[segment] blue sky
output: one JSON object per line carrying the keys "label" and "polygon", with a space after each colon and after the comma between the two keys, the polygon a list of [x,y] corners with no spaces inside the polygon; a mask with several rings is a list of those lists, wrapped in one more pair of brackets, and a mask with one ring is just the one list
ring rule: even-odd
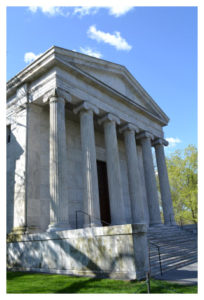
{"label": "blue sky", "polygon": [[165,138],[169,139],[170,144],[166,153],[168,154],[177,149],[183,149],[189,144],[197,145],[197,11],[196,7],[135,7],[131,8],[123,7],[90,8],[80,7],[30,7],[7,7],[7,80],[12,77],[31,62],[38,55],[54,45],[96,56],[100,58],[124,65],[140,83],[170,118],[169,125],[164,128]]}

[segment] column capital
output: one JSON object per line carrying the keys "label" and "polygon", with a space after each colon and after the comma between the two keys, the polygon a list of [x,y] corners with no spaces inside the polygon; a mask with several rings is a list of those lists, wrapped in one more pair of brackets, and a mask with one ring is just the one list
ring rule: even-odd
{"label": "column capital", "polygon": [[55,102],[56,104],[56,102],[60,103],[65,104],[65,99],[62,97],[55,96],[51,96],[49,99],[49,103],[51,103]]}
{"label": "column capital", "polygon": [[72,98],[70,94],[64,90],[63,90],[60,88],[54,88],[52,89],[45,94],[43,98],[43,103],[46,103],[50,101],[52,97],[53,98],[58,98],[56,99],[62,98],[65,100],[63,101],[71,102],[72,100]]}
{"label": "column capital", "polygon": [[152,142],[152,146],[161,145],[168,146],[169,142],[168,144],[168,141],[162,138],[157,138]]}
{"label": "column capital", "polygon": [[142,132],[137,135],[136,134],[136,139],[140,139],[149,138],[152,140],[154,139],[154,135],[147,131],[144,131]]}
{"label": "column capital", "polygon": [[107,113],[107,114],[98,120],[98,124],[100,125],[106,122],[114,122],[119,125],[120,123],[120,119],[118,117],[111,113]]}
{"label": "column capital", "polygon": [[82,103],[77,106],[73,109],[73,111],[76,115],[78,112],[85,111],[91,111],[96,114],[99,114],[99,110],[96,106],[92,104],[87,101],[83,101]]}
{"label": "column capital", "polygon": [[131,123],[128,123],[120,127],[119,131],[120,133],[124,133],[126,131],[133,131],[137,133],[141,132],[140,131],[139,127]]}

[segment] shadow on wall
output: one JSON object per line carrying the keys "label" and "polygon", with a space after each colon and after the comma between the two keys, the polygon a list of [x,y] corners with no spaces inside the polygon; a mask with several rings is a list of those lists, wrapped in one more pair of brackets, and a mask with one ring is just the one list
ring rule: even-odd
{"label": "shadow on wall", "polygon": [[[68,240],[59,238],[58,234],[56,232],[54,239],[50,240],[46,240],[26,242],[8,243],[8,267],[23,270],[39,271],[51,273],[59,273],[59,270],[63,275],[63,272],[72,275],[79,275],[92,276],[100,278],[107,278],[114,277],[113,273],[120,278],[126,274],[123,273],[131,273],[133,277],[135,271],[134,264],[134,250],[129,246],[126,252],[125,246],[123,249],[117,249],[117,247],[107,247],[104,242],[95,238],[90,241],[88,236],[82,244],[80,237],[76,243],[77,238],[72,241],[77,245],[72,245]],[[112,253],[109,252],[111,248]]]}
{"label": "shadow on wall", "polygon": [[[14,134],[10,130],[10,140],[7,144],[7,233],[8,233],[13,229],[14,223],[14,194],[15,196],[15,201],[19,201],[18,200],[22,195],[22,187],[24,190],[24,177],[20,174],[16,172],[16,163],[17,161],[24,152],[23,148],[20,146],[16,139]],[[15,185],[17,181],[18,183],[18,188],[15,189]]]}

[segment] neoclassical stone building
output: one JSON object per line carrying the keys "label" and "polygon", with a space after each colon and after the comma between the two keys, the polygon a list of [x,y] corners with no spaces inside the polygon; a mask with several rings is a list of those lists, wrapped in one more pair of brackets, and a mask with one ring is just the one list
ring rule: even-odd
{"label": "neoclassical stone building", "polygon": [[[161,209],[163,210],[164,224],[175,224],[164,153],[164,148],[168,143],[164,140],[163,127],[167,125],[169,120],[167,116],[124,66],[61,48],[53,46],[9,81],[7,85],[7,217],[7,232],[27,233],[25,240],[44,233],[48,236],[65,234],[70,235],[77,234],[92,231],[102,234],[111,228],[115,233],[126,224],[135,224],[130,231],[146,232],[145,226],[161,225]],[[154,147],[158,171],[162,204],[162,209],[159,205],[152,151]]]}

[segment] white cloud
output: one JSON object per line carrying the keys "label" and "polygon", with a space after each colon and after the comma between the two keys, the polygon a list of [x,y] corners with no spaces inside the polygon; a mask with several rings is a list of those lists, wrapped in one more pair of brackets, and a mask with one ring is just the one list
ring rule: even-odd
{"label": "white cloud", "polygon": [[36,13],[38,9],[38,7],[36,6],[29,6],[28,8],[32,13]]}
{"label": "white cloud", "polygon": [[37,55],[32,52],[27,52],[26,54],[25,52],[24,59],[25,64],[26,63],[30,63],[34,61],[36,59],[41,55],[41,53]]}
{"label": "white cloud", "polygon": [[74,15],[78,15],[77,14],[81,17],[85,16],[86,15],[90,15],[91,13],[91,15],[95,14],[99,11],[100,7],[83,6],[82,6],[80,7],[76,7],[73,12]]}
{"label": "white cloud", "polygon": [[[108,10],[109,14],[116,17],[120,17],[128,12],[134,8],[129,6],[123,6],[119,5],[117,6],[104,7],[88,6],[82,6],[74,7],[72,14],[81,17],[89,15],[93,15],[97,13],[102,8],[104,8]],[[29,6],[28,8],[32,13],[36,13],[39,10],[43,13],[49,16],[55,16],[60,15],[66,17],[70,15],[70,12],[67,11],[66,7],[61,7],[45,5],[41,5],[43,6]]]}
{"label": "white cloud", "polygon": [[117,5],[119,6],[114,6],[109,8],[109,14],[114,16],[117,17],[118,17],[125,14],[134,8],[132,7],[127,6],[123,6]]}
{"label": "white cloud", "polygon": [[132,49],[132,46],[127,43],[125,39],[121,37],[120,32],[114,32],[114,34],[107,33],[96,29],[95,25],[91,25],[93,26],[90,26],[87,32],[89,38],[96,40],[98,42],[103,42],[115,47],[118,50],[126,50],[128,51]]}
{"label": "white cloud", "polygon": [[102,54],[98,51],[96,51],[92,49],[89,47],[84,48],[80,47],[80,51],[85,54],[96,57],[97,58],[101,58],[102,56]]}
{"label": "white cloud", "polygon": [[58,15],[65,16],[65,17],[69,15],[69,12],[66,12],[65,14],[64,10],[60,7],[54,6],[44,5],[42,6],[31,6],[28,8],[32,13],[36,13],[39,10],[43,13],[49,16],[56,16]]}
{"label": "white cloud", "polygon": [[127,6],[123,6],[117,5],[119,6],[105,7],[101,7],[87,6],[83,6],[77,7],[75,8],[73,13],[74,15],[77,14],[81,17],[88,15],[92,15],[98,13],[98,11],[102,8],[104,8],[108,10],[110,15],[112,15],[116,17],[120,17],[120,16],[125,14],[131,10],[133,9],[133,7]]}
{"label": "white cloud", "polygon": [[181,143],[181,140],[179,138],[175,138],[171,137],[170,138],[166,138],[166,139],[169,143],[169,147],[174,147],[179,143]]}

